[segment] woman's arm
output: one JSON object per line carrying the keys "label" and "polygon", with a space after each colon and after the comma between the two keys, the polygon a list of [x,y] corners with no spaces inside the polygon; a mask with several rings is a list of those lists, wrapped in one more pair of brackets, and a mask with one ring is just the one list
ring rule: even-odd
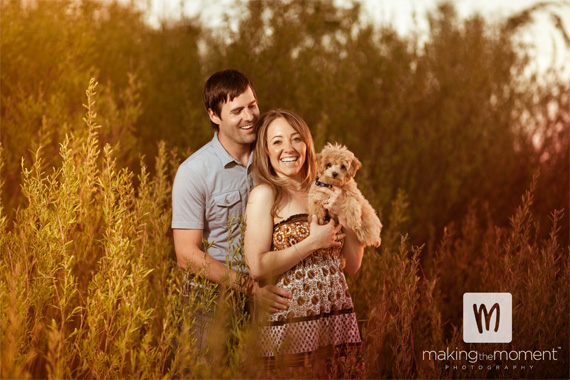
{"label": "woman's arm", "polygon": [[274,200],[273,190],[267,185],[259,185],[251,191],[246,210],[246,227],[244,239],[244,252],[251,276],[257,280],[278,275],[290,269],[318,249],[341,245],[336,236],[340,231],[340,225],[335,227],[334,222],[319,227],[315,216],[310,226],[310,234],[307,238],[293,246],[279,251],[270,251],[273,233],[273,218],[270,213]]}
{"label": "woman's arm", "polygon": [[[345,273],[350,274],[355,274],[360,268],[362,261],[365,246],[359,242],[357,238],[355,233],[351,230],[343,226],[343,231],[345,234],[345,243],[343,248],[342,253],[346,261],[344,269],[343,269]],[[342,221],[339,217],[339,223],[344,226]]]}
{"label": "woman's arm", "polygon": [[354,231],[346,227],[346,221],[345,216],[340,206],[343,202],[344,193],[341,188],[335,187],[331,189],[324,187],[320,187],[316,190],[324,192],[329,195],[329,202],[323,206],[336,215],[338,215],[339,220],[339,224],[343,226],[343,231],[345,235],[345,242],[342,253],[346,261],[343,271],[348,274],[355,274],[360,268],[364,252],[365,245],[359,242]]}

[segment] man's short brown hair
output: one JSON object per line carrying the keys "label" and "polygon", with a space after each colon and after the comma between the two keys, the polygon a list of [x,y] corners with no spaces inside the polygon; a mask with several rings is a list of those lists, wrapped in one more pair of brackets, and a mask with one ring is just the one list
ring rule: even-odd
{"label": "man's short brown hair", "polygon": [[[221,118],[221,110],[224,103],[229,102],[243,93],[250,87],[256,99],[257,99],[255,88],[252,83],[246,75],[234,69],[229,69],[217,72],[210,77],[206,82],[203,92],[203,101],[207,111],[212,110],[215,115]],[[217,131],[219,126],[212,121],[212,127]]]}

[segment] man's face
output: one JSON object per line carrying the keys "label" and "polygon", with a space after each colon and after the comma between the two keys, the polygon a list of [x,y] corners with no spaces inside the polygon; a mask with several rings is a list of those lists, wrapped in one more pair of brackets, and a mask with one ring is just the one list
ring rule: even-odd
{"label": "man's face", "polygon": [[218,124],[219,128],[218,136],[220,140],[230,144],[248,145],[252,143],[256,140],[256,131],[253,126],[259,115],[259,110],[256,99],[250,86],[240,95],[229,102],[224,103],[221,109],[220,116],[215,115],[212,109],[208,110],[210,118],[214,123]]}

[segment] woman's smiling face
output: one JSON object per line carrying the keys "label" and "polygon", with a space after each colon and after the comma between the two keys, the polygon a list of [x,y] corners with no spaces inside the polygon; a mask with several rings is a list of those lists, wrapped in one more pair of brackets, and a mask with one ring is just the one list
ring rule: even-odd
{"label": "woman's smiling face", "polygon": [[301,181],[303,176],[303,167],[305,163],[307,147],[300,134],[283,117],[275,119],[268,127],[267,132],[267,143],[270,162],[276,174],[280,177],[289,177]]}

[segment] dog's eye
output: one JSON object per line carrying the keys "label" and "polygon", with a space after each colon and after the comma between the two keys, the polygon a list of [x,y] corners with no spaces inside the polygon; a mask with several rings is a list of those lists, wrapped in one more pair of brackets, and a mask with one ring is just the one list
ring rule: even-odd
{"label": "dog's eye", "polygon": [[326,167],[329,168],[333,165],[331,163],[327,163]]}
{"label": "dog's eye", "polygon": [[343,166],[342,164],[341,169],[345,170],[346,168],[344,164]]}

